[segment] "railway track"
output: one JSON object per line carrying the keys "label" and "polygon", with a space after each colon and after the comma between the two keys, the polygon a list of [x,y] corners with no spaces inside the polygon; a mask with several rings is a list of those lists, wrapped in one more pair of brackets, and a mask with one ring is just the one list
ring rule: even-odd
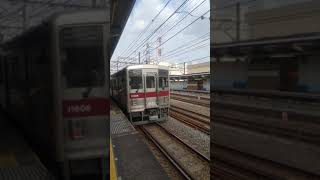
{"label": "railway track", "polygon": [[158,124],[148,125],[140,126],[140,130],[145,134],[147,138],[153,142],[154,144],[170,162],[181,174],[181,175],[187,179],[194,180],[199,180],[210,179],[210,159],[198,151],[194,149],[189,145],[173,134],[160,125]]}
{"label": "railway track", "polygon": [[194,104],[206,107],[210,107],[210,101],[208,100],[201,100],[187,97],[178,95],[179,96],[171,94],[170,97],[171,99],[178,100],[180,101]]}
{"label": "railway track", "polygon": [[169,115],[175,119],[188,125],[196,129],[200,130],[200,131],[209,135],[210,133],[210,118],[207,116],[197,113],[187,111],[181,108],[179,108],[175,106],[171,106],[170,109]]}
{"label": "railway track", "polygon": [[193,90],[192,90],[170,90],[171,93],[182,94],[192,95],[197,96],[206,97],[210,97],[210,91]]}
{"label": "railway track", "polygon": [[169,94],[182,97],[187,97],[192,99],[196,99],[210,101],[210,96],[195,95],[188,94],[184,93],[180,93],[172,92]]}
{"label": "railway track", "polygon": [[319,179],[319,176],[294,168],[278,163],[264,159],[259,158],[255,156],[233,149],[228,148],[220,145],[215,142],[212,142],[212,146],[215,150],[211,155],[212,161],[215,162],[211,164],[212,168],[212,177],[216,179],[216,178],[220,177],[223,179],[237,180],[256,179],[266,180],[275,179],[295,179],[304,180],[315,179]]}
{"label": "railway track", "polygon": [[197,121],[199,121],[207,125],[210,125],[210,116],[204,115],[201,113],[200,113],[193,111],[189,111],[186,109],[179,107],[175,105],[171,105],[170,108],[170,110],[172,110],[180,112],[180,113],[188,116],[193,118]]}

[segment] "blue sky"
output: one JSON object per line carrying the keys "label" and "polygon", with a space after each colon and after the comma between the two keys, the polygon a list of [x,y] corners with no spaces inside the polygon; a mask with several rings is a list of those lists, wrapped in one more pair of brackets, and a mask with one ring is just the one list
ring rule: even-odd
{"label": "blue sky", "polygon": [[[210,37],[210,23],[209,18],[210,12],[204,15],[204,18],[201,18],[181,32],[172,38],[171,38],[173,35],[185,27],[210,9],[209,0],[189,0],[179,9],[177,14],[173,12],[186,0],[136,0],[136,4],[135,4],[112,58],[113,61],[119,56],[125,56],[138,57],[138,51],[141,55],[141,59],[145,59],[145,54],[146,46],[138,48],[142,43],[144,39],[148,36],[173,13],[174,15],[147,41],[151,47],[151,57],[158,57],[156,47],[161,44],[156,40],[161,37],[162,43],[170,38],[171,39],[161,46],[161,50],[162,54],[161,61],[166,61],[172,63],[180,63],[204,57],[209,56],[210,52],[210,41],[205,39]],[[192,45],[189,41],[199,38],[201,35],[203,38],[192,42],[200,42],[194,46],[193,50],[188,49],[171,52],[174,49],[187,44]],[[137,37],[143,31],[156,15],[164,6],[169,1],[168,5],[166,7],[153,22],[145,33],[138,40]],[[209,57],[208,57],[194,63],[209,61]],[[132,42],[134,42],[127,52],[125,51]],[[185,17],[178,25],[174,26],[176,23]],[[171,27],[175,27],[171,31],[167,32]],[[195,10],[189,15],[186,13]]]}

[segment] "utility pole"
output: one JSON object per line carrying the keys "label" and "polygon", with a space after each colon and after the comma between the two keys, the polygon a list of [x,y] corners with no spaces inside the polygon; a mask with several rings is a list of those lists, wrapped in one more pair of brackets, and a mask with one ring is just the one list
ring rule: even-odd
{"label": "utility pole", "polygon": [[150,48],[149,43],[146,43],[146,57],[145,64],[150,64]]}
{"label": "utility pole", "polygon": [[160,47],[162,44],[162,38],[160,37],[158,37],[158,42],[159,44],[157,50],[158,59],[156,63],[157,64],[160,62],[162,54],[162,48]]}
{"label": "utility pole", "polygon": [[138,52],[138,61],[140,65],[140,52]]}
{"label": "utility pole", "polygon": [[184,76],[186,73],[186,62],[184,62]]}

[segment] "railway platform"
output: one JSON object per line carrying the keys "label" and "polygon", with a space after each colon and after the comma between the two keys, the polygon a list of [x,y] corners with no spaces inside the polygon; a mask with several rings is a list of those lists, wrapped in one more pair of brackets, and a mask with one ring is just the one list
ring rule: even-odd
{"label": "railway platform", "polygon": [[169,179],[167,175],[161,166],[147,146],[143,141],[142,137],[114,102],[111,101],[111,114],[110,118],[111,130],[111,158],[110,165],[111,169],[110,175],[111,179],[119,179],[123,180],[130,179],[137,179],[141,180],[145,179],[162,180]]}
{"label": "railway platform", "polygon": [[0,112],[0,165],[0,180],[30,180],[28,179],[36,180],[55,180],[54,176],[49,172],[41,162],[36,154],[32,150],[23,137],[19,132],[10,122],[3,112]]}

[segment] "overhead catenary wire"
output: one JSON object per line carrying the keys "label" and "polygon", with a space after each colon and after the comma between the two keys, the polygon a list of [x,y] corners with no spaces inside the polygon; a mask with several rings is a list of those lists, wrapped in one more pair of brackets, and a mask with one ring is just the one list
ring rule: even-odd
{"label": "overhead catenary wire", "polygon": [[168,0],[167,2],[161,10],[152,18],[151,22],[149,22],[149,23],[144,30],[140,32],[140,33],[129,45],[121,54],[120,52],[120,56],[122,56],[131,48],[134,43],[138,43],[137,42],[142,36],[149,28],[152,24],[163,11],[168,5],[171,1],[172,0]]}
{"label": "overhead catenary wire", "polygon": [[[215,8],[214,11],[221,10],[226,8],[231,7],[237,4],[237,3],[241,3],[242,5],[244,4],[248,4],[253,2],[257,0],[248,0],[250,1],[240,2],[238,0],[238,2],[226,5],[226,6]],[[166,43],[168,41],[176,35],[172,36],[161,44],[161,45],[158,46],[153,49],[154,50]],[[204,15],[201,16],[197,18],[200,18],[204,16]],[[183,52],[182,54],[184,54]]]}
{"label": "overhead catenary wire", "polygon": [[145,45],[150,38],[164,25],[167,21],[175,15],[176,11],[177,11],[183,7],[189,0],[185,0],[172,14],[171,12],[171,15],[163,22],[156,28],[154,29],[152,33],[148,34],[150,35],[148,36],[141,41],[143,42],[139,43],[141,44],[133,48],[135,50],[131,51],[131,53],[127,56],[129,57],[140,48]]}
{"label": "overhead catenary wire", "polygon": [[[158,46],[155,48],[153,50],[158,48],[166,43],[176,36],[187,28],[191,26],[193,24],[201,18],[199,17],[197,18],[190,23],[186,26],[177,32],[173,35]],[[209,10],[207,11],[206,12],[201,15],[204,15],[206,14],[211,11]]]}
{"label": "overhead catenary wire", "polygon": [[163,57],[166,57],[171,56],[182,51],[189,50],[197,45],[198,45],[207,41],[210,40],[210,37],[207,38],[193,44],[184,44],[186,45],[180,48],[177,48],[163,55]]}
{"label": "overhead catenary wire", "polygon": [[164,58],[168,58],[173,56],[178,57],[176,56],[181,56],[181,55],[190,53],[194,51],[195,50],[201,49],[209,46],[209,43],[205,42],[211,39],[210,38],[206,38],[208,39],[205,39],[197,43],[189,45],[189,46],[184,47],[178,51],[172,52],[173,53],[168,53],[161,57]]}
{"label": "overhead catenary wire", "polygon": [[[163,57],[163,58],[167,58],[169,57],[176,56],[174,57],[180,56],[184,54],[191,53],[192,51],[193,49],[193,51],[207,47],[211,46],[210,45],[209,43],[205,44],[201,44],[197,46],[191,47],[180,52],[173,53],[169,55]],[[210,39],[205,40],[207,41]]]}
{"label": "overhead catenary wire", "polygon": [[185,61],[178,63],[177,64],[177,65],[187,63],[198,61],[208,58],[210,58],[210,56],[205,56],[203,57],[197,58],[186,61]]}
{"label": "overhead catenary wire", "polygon": [[[199,17],[197,18],[190,23],[186,26],[181,29],[169,38],[162,43],[156,47],[150,50],[153,51],[166,43],[176,36],[187,28],[189,27],[201,18],[202,17]],[[209,10],[207,11],[206,12],[202,14],[202,16],[208,13],[209,12],[211,11]]]}
{"label": "overhead catenary wire", "polygon": [[146,37],[140,45],[132,51],[131,52],[129,55],[126,56],[129,57],[134,53],[141,47],[145,45],[145,44],[148,40],[149,39],[165,24],[176,12],[177,11],[189,1],[190,0],[185,0],[170,16],[161,24],[147,37]]}
{"label": "overhead catenary wire", "polygon": [[[154,36],[148,41],[153,41],[153,42],[150,43],[156,43],[159,41],[157,40],[154,41],[153,40],[154,38],[155,37],[160,37],[162,36],[158,34],[160,34],[166,30],[171,24],[169,21],[168,23],[167,23],[162,27],[161,28],[157,33],[157,36]],[[187,3],[189,4],[187,4],[181,8],[180,9],[179,11],[186,11],[190,4],[194,2],[195,1],[199,1],[197,0],[192,0]],[[177,11],[174,16],[182,16],[184,15],[179,14],[178,11]],[[176,21],[173,21],[173,23],[176,23]],[[178,18],[180,17],[176,17]]]}
{"label": "overhead catenary wire", "polygon": [[[206,45],[200,45],[195,47],[196,43],[195,44],[190,46],[190,45],[186,43],[186,45],[182,45],[182,47],[171,50],[163,56],[161,57],[170,57],[174,55],[176,55],[177,51],[182,50],[184,50],[192,48],[204,47]],[[239,0],[239,1],[232,3],[230,3],[224,6],[218,7],[212,9],[213,13],[219,10],[222,10],[231,7],[235,6],[237,3],[241,3],[243,5],[248,4],[257,0],[253,0],[241,1]],[[150,35],[151,35],[151,40],[154,35],[152,32],[151,34],[141,42],[143,42],[134,48],[131,48],[131,53],[125,57],[131,57],[132,54],[136,52],[137,52],[137,50],[145,45],[146,40],[149,40]],[[171,36],[160,44],[160,45],[157,46],[152,48],[151,51],[153,51],[162,46],[179,34],[180,32],[184,30],[185,29],[182,29],[180,30],[172,36]],[[197,18],[197,20],[206,16],[202,15],[201,16]],[[162,34],[161,38],[162,36],[168,34],[169,31]],[[150,44],[154,45],[157,41],[149,43]],[[167,27],[168,27],[168,23],[167,26],[162,26],[162,28]],[[169,29],[173,29],[174,25],[173,26]],[[181,18],[180,21],[178,22],[181,22]],[[182,10],[179,11],[182,12]],[[157,29],[158,28],[154,29],[157,30]],[[178,52],[181,53],[183,52]],[[176,13],[178,13],[177,11]],[[186,26],[185,28],[187,28]],[[164,30],[166,29],[162,29]],[[161,31],[163,32],[165,31]],[[209,55],[208,57],[210,57]],[[142,57],[143,59],[143,56]]]}
{"label": "overhead catenary wire", "polygon": [[[176,23],[169,29],[164,33],[161,35],[159,36],[162,37],[163,37],[174,28],[178,26],[187,16],[188,18],[188,14],[185,15],[185,16]],[[190,13],[194,12],[194,11],[200,7],[202,5],[204,5],[202,4],[208,0],[203,0],[203,1],[191,10]]]}
{"label": "overhead catenary wire", "polygon": [[208,37],[210,37],[210,33],[208,32],[196,38],[191,40],[192,41],[185,42],[183,45],[179,46],[176,48],[167,52],[166,54],[167,54],[180,49],[181,48],[186,47],[184,46],[189,46],[189,45],[202,39]]}

